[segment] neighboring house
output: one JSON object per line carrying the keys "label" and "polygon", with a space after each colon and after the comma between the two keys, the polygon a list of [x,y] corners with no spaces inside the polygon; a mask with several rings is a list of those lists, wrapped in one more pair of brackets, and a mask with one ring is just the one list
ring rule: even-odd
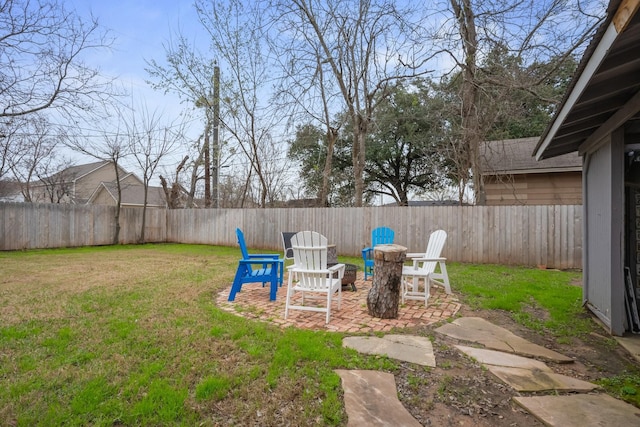
{"label": "neighboring house", "polygon": [[[134,174],[127,174],[121,181],[121,207],[144,207],[144,185]],[[87,202],[89,204],[116,205],[118,193],[116,182],[101,182]],[[160,187],[149,186],[147,196],[147,207],[152,208],[167,208],[164,190]]]}
{"label": "neighboring house", "polygon": [[582,204],[582,158],[576,153],[570,153],[538,162],[531,154],[539,139],[539,137],[488,141],[481,145],[480,166],[484,184],[483,205],[521,205]]}
{"label": "neighboring house", "polygon": [[[32,184],[32,201],[46,203],[101,204],[113,205],[117,203],[117,190],[115,169],[112,162],[102,161],[67,168],[37,183]],[[119,167],[119,176],[122,194],[121,207],[144,207],[144,186],[142,180],[135,175]],[[153,207],[166,208],[166,203],[163,188],[150,186],[148,190],[147,207]]]}
{"label": "neighboring house", "polygon": [[535,148],[534,154],[538,160],[548,159],[577,151],[583,159],[583,299],[586,305],[614,335],[624,335],[628,319],[627,310],[630,306],[625,286],[629,284],[629,295],[637,292],[640,276],[640,26],[639,1],[612,0],[609,4],[606,19],[598,30],[580,63],[578,69],[556,114]]}
{"label": "neighboring house", "polygon": [[[53,175],[31,185],[32,202],[51,203],[63,203],[86,204],[93,193],[101,182],[111,182],[115,180],[115,170],[112,162],[104,161],[69,167]],[[121,177],[125,176],[129,173],[119,166],[119,174]]]}
{"label": "neighboring house", "polygon": [[24,195],[23,197],[21,186],[19,182],[8,180],[0,180],[0,202],[24,202]]}

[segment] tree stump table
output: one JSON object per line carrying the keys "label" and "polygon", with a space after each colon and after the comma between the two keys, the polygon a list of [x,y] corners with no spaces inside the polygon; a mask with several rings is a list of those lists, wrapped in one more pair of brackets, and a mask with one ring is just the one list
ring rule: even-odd
{"label": "tree stump table", "polygon": [[407,248],[396,244],[375,245],[374,252],[374,271],[372,287],[367,296],[367,302],[368,312],[371,316],[384,319],[398,318],[398,314],[400,295],[400,289],[403,264],[406,258]]}

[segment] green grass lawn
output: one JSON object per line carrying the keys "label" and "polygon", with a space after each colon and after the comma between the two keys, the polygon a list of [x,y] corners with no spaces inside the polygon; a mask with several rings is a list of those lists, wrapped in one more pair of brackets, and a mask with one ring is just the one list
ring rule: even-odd
{"label": "green grass lawn", "polygon": [[456,284],[456,289],[460,291],[462,300],[474,309],[498,309],[510,312],[516,321],[529,328],[544,333],[551,333],[562,341],[569,337],[588,333],[593,327],[593,322],[582,307],[581,273],[494,265],[478,265],[465,264],[449,266],[451,282]]}
{"label": "green grass lawn", "polygon": [[[346,418],[342,401],[340,379],[333,369],[374,369],[392,372],[398,367],[389,359],[362,355],[341,346],[343,334],[280,328],[223,312],[214,305],[214,293],[232,283],[239,249],[213,246],[160,244],[153,245],[44,250],[0,253],[0,425],[240,425],[344,425]],[[472,306],[508,310],[526,326],[562,337],[588,332],[590,326],[580,308],[580,288],[568,284],[580,277],[574,273],[494,266],[459,265],[449,265],[451,283],[464,302]],[[361,265],[361,259],[340,257],[340,261]],[[541,319],[533,314],[545,313]]]}

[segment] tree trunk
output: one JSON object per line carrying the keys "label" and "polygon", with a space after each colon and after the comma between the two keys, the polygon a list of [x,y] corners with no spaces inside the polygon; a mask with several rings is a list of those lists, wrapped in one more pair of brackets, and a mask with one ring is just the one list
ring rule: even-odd
{"label": "tree trunk", "polygon": [[357,113],[354,118],[354,139],[352,149],[352,158],[354,177],[354,207],[363,207],[364,182],[363,177],[364,171],[366,138],[368,130],[368,119]]}
{"label": "tree trunk", "polygon": [[335,143],[337,139],[338,135],[338,130],[329,126],[328,125],[327,136],[327,154],[324,167],[322,185],[319,197],[320,201],[322,207],[329,207],[328,195],[329,191],[329,180],[331,175],[333,155]]}
{"label": "tree trunk", "polygon": [[148,196],[149,180],[145,178],[144,183],[144,197],[142,217],[142,221],[140,237],[138,243],[143,244],[145,243],[145,237],[146,217],[148,200]]}
{"label": "tree trunk", "polygon": [[462,41],[462,46],[465,58],[462,74],[463,78],[461,92],[462,103],[461,107],[462,113],[461,121],[462,131],[463,151],[468,158],[466,166],[471,170],[476,204],[482,204],[484,191],[482,178],[479,166],[479,146],[483,138],[481,132],[477,108],[478,92],[478,83],[476,78],[477,64],[477,48],[478,44],[474,11],[470,0],[450,0],[457,20]]}
{"label": "tree trunk", "polygon": [[398,318],[398,314],[400,295],[400,288],[403,263],[406,257],[407,248],[396,244],[390,245],[377,245],[374,249],[374,275],[372,287],[367,297],[367,302],[368,312],[371,316],[384,319]]}
{"label": "tree trunk", "polygon": [[[200,149],[198,156],[198,158],[194,161],[191,172],[190,188],[186,205],[188,209],[189,208],[193,208],[194,204],[195,193],[198,179],[198,167],[202,164],[204,156],[204,150]],[[178,171],[176,177],[174,184],[179,182],[178,177]],[[186,156],[184,160],[188,159]],[[202,146],[204,147],[206,144]]]}
{"label": "tree trunk", "polygon": [[113,156],[111,159],[114,165],[115,171],[115,179],[117,191],[116,209],[115,218],[115,226],[113,238],[113,244],[116,245],[119,243],[119,236],[121,228],[119,220],[120,220],[122,193],[121,184],[119,175],[118,156]]}

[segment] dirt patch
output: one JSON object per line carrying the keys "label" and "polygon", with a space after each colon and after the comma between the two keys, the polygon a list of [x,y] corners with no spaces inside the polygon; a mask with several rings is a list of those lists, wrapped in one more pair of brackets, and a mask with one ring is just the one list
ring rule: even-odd
{"label": "dirt patch", "polygon": [[583,283],[582,282],[582,277],[578,277],[571,279],[572,280],[568,283],[573,286],[581,287]]}
{"label": "dirt patch", "polygon": [[[529,396],[542,393],[519,393],[504,384],[475,361],[456,350],[454,346],[459,341],[434,333],[435,325],[418,332],[434,336],[434,351],[438,367],[423,369],[404,362],[395,377],[400,398],[403,404],[423,426],[543,426],[540,422],[513,402],[513,397],[523,395]],[[558,344],[551,338],[528,330],[514,322],[508,313],[499,311],[473,311],[463,307],[459,315],[481,317],[530,341],[574,358],[575,363],[565,364],[546,363],[555,371],[578,379],[592,382],[600,378],[617,375],[636,363],[622,347],[613,344],[612,339],[596,333],[587,336],[583,339],[574,339],[568,344]]]}

